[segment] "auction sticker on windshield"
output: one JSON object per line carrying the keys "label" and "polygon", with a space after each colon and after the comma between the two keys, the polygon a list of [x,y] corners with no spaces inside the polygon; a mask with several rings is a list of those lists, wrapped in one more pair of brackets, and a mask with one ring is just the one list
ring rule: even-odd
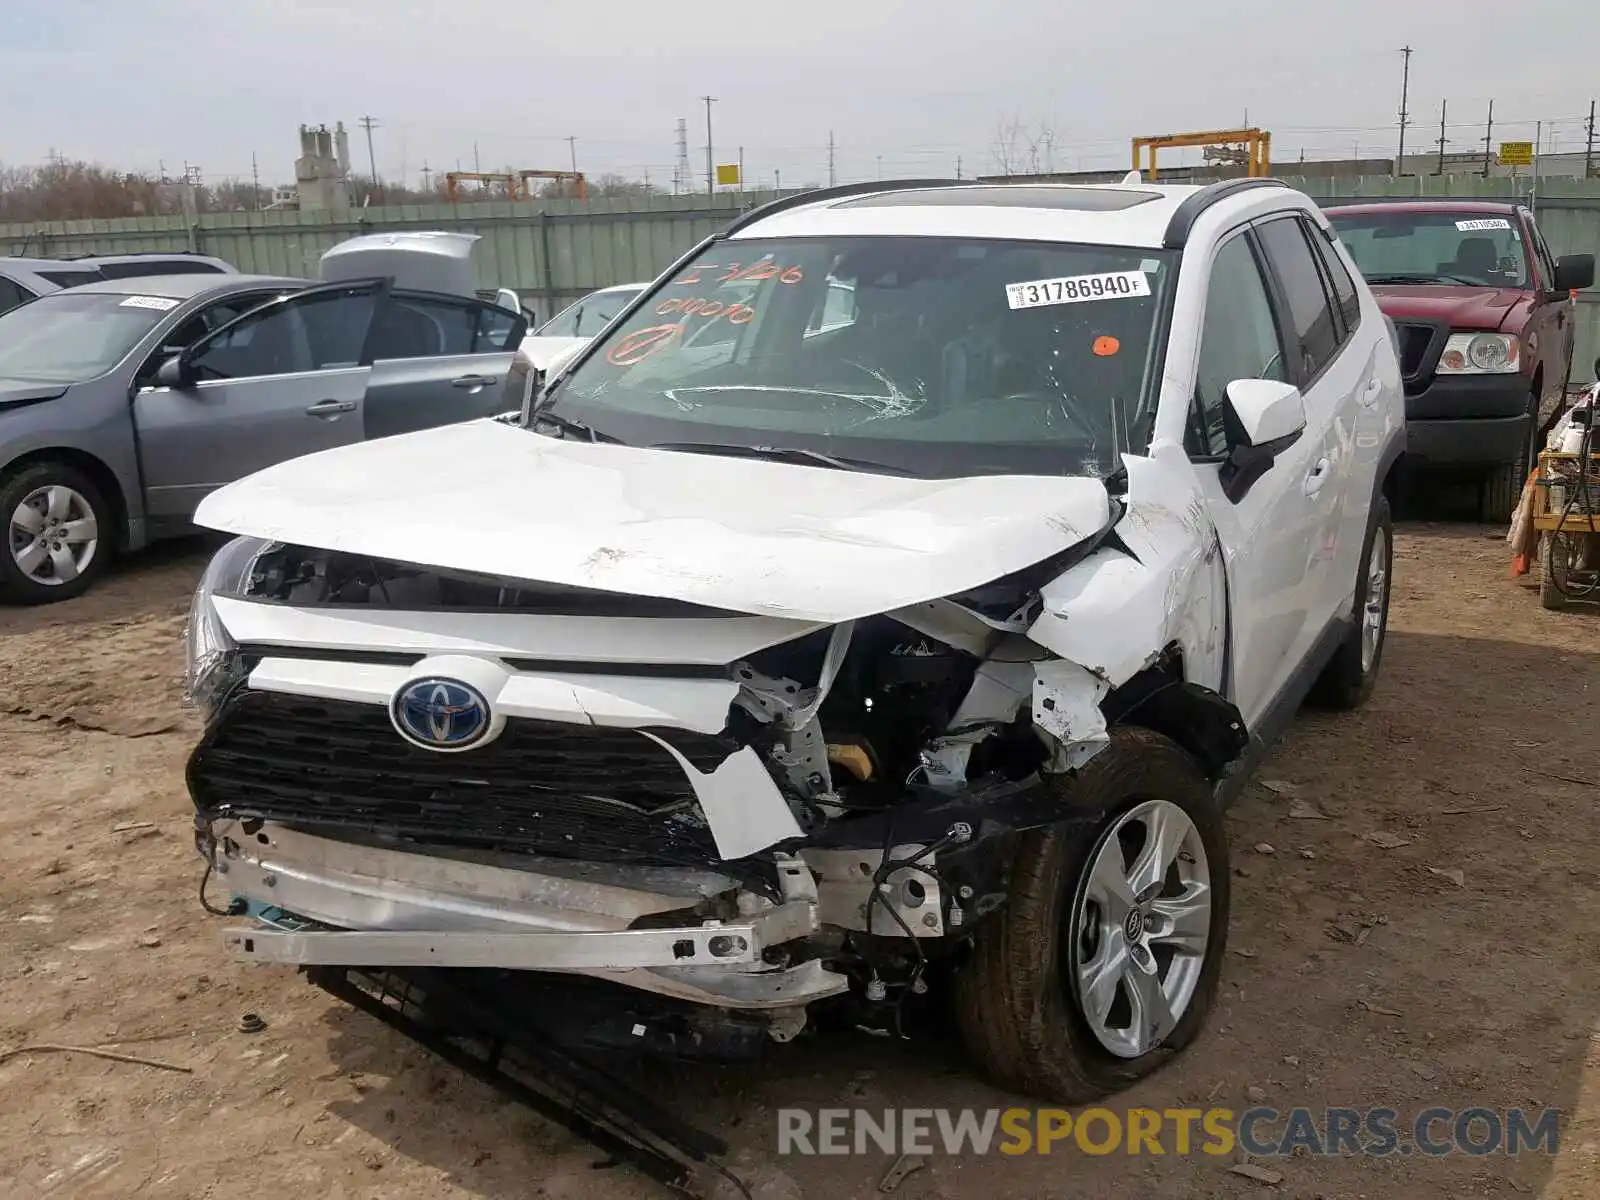
{"label": "auction sticker on windshield", "polygon": [[179,301],[173,298],[145,296],[130,296],[121,301],[119,306],[151,309],[157,311],[167,311],[177,306]]}
{"label": "auction sticker on windshield", "polygon": [[1014,310],[1042,306],[1066,304],[1100,300],[1149,296],[1151,292],[1147,276],[1141,271],[1123,271],[1020,282],[1005,285],[1008,307]]}
{"label": "auction sticker on windshield", "polygon": [[1507,218],[1481,218],[1460,220],[1454,222],[1457,230],[1463,232],[1497,230],[1509,230],[1512,226]]}

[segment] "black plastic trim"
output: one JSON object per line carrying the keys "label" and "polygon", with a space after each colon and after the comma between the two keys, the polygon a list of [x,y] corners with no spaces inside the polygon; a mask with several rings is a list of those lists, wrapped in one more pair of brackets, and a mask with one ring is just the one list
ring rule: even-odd
{"label": "black plastic trim", "polygon": [[1183,201],[1174,212],[1163,235],[1163,248],[1177,250],[1185,247],[1194,224],[1204,212],[1220,201],[1245,191],[1268,187],[1288,189],[1288,185],[1281,180],[1265,178],[1244,178],[1217,182],[1206,186]]}
{"label": "black plastic trim", "polygon": [[778,198],[742,214],[722,230],[718,237],[725,238],[757,222],[786,211],[812,204],[863,195],[899,191],[986,186],[970,180],[935,179],[931,178],[867,182],[841,185],[818,189]]}

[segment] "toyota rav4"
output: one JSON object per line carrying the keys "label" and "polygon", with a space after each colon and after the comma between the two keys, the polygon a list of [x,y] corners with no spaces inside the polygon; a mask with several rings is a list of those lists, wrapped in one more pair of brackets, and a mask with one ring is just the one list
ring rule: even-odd
{"label": "toyota rav4", "polygon": [[818,191],[757,209],[693,250],[527,397],[520,423],[485,421],[321,453],[269,469],[208,497],[199,521],[238,536],[213,559],[196,594],[189,634],[190,693],[207,722],[188,769],[201,855],[249,922],[223,935],[238,957],[400,977],[425,967],[545,996],[518,1011],[595,1028],[625,1012],[616,1037],[740,1051],[795,1036],[831,1013],[887,1033],[946,998],[979,1066],[997,1081],[1040,1097],[1076,1101],[1118,1089],[1163,1063],[1203,1027],[1223,967],[1231,882],[1222,805],[1309,692],[1342,709],[1364,702],[1380,672],[1390,591],[1390,483],[1403,446],[1402,376],[1383,314],[1312,202],[1272,180],[1171,188],[1130,181],[1113,186],[886,183]]}

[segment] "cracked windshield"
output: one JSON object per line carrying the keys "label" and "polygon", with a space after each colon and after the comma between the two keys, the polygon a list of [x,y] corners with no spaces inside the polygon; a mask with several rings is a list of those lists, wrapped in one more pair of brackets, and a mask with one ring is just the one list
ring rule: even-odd
{"label": "cracked windshield", "polygon": [[932,475],[1014,472],[1110,475],[1150,403],[1150,359],[1172,267],[1164,252],[1115,247],[943,238],[800,238],[723,242],[661,288],[629,320],[613,329],[590,359],[552,390],[547,412],[637,445],[775,449],[834,455],[848,463]]}

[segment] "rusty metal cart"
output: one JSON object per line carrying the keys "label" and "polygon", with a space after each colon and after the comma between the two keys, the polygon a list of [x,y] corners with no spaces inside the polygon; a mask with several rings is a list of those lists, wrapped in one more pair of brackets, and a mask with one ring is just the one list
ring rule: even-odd
{"label": "rusty metal cart", "polygon": [[1600,447],[1586,444],[1587,454],[1546,450],[1539,455],[1533,525],[1538,532],[1538,581],[1541,606],[1557,611],[1575,600],[1600,600]]}

